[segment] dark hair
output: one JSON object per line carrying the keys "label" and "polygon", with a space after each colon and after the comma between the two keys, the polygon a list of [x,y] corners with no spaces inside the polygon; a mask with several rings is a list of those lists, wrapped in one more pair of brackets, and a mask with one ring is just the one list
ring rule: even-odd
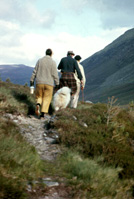
{"label": "dark hair", "polygon": [[52,54],[52,50],[51,49],[47,49],[46,51],[46,55],[47,55],[51,56]]}
{"label": "dark hair", "polygon": [[80,55],[76,55],[75,58],[75,60],[80,61],[82,59]]}

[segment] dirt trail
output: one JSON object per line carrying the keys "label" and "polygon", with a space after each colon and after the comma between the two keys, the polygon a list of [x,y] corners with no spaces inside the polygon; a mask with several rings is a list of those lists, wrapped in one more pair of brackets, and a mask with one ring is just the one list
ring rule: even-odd
{"label": "dirt trail", "polygon": [[[37,150],[38,153],[43,160],[51,161],[55,160],[55,159],[59,153],[61,153],[60,147],[59,145],[55,143],[58,136],[57,132],[50,128],[52,123],[56,118],[53,116],[49,118],[41,120],[33,116],[26,117],[22,115],[17,116],[10,114],[5,115],[8,117],[12,120],[20,127],[20,131],[22,135],[26,138],[28,142],[34,146]],[[59,182],[55,182],[51,177],[44,179],[44,181],[48,188],[48,191],[44,193],[46,195],[42,196],[37,196],[36,193],[32,197],[32,199],[69,199],[68,193],[69,193],[67,189],[64,184],[65,183],[60,184]],[[28,189],[29,193],[31,191],[31,187],[29,187]]]}

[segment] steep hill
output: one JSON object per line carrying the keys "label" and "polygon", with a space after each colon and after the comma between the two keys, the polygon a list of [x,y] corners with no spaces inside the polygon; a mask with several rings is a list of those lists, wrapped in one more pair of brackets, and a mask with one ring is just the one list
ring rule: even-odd
{"label": "steep hill", "polygon": [[77,109],[66,108],[53,113],[48,118],[40,119],[34,115],[35,105],[35,95],[31,95],[27,86],[18,85],[8,82],[4,82],[0,81],[0,199],[59,199],[78,199],[82,198],[87,199],[91,198],[98,199],[130,199],[134,198],[134,132],[133,124],[134,118],[134,107],[129,105],[126,107],[116,106],[109,104],[91,104],[84,102],[79,102]]}
{"label": "steep hill", "polygon": [[108,97],[115,96],[121,104],[124,104],[129,102],[134,99],[134,44],[134,29],[131,29],[126,32],[107,46],[102,50],[96,53],[82,62],[82,64],[84,67],[87,80],[85,91],[85,98],[86,100],[90,100],[94,102],[106,102]]}
{"label": "steep hill", "polygon": [[2,81],[5,81],[8,77],[12,83],[17,84],[24,85],[25,83],[29,83],[30,79],[33,69],[34,68],[21,64],[16,64],[12,65],[0,65],[0,79],[1,77]]}

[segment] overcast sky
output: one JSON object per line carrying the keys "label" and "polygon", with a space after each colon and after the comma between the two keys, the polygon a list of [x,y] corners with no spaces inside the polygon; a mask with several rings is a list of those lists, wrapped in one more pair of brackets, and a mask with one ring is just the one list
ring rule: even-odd
{"label": "overcast sky", "polygon": [[126,31],[134,27],[134,0],[0,0],[0,64],[14,63],[17,64],[25,64],[29,66],[35,66],[36,61],[45,54],[45,50],[51,47],[54,53],[53,58],[56,62],[58,64],[61,58],[65,56],[68,50],[73,50],[75,54],[80,54],[83,60],[102,49]]}

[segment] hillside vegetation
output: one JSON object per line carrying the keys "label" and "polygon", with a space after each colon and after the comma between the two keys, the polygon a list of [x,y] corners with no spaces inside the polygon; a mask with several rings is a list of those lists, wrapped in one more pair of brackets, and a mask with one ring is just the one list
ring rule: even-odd
{"label": "hillside vegetation", "polygon": [[[37,153],[36,149],[27,142],[21,135],[19,131],[19,126],[5,116],[8,113],[19,115],[23,115],[34,114],[34,108],[35,101],[34,96],[29,94],[29,89],[30,88],[10,83],[0,82],[0,152],[0,198],[6,199],[11,198],[15,199],[32,198],[27,192],[27,184],[45,176],[53,176],[59,179],[59,183],[65,184],[65,188],[69,190],[69,198],[78,199],[88,199],[92,198],[97,199],[132,199],[134,196],[134,141],[134,103],[132,102],[125,107],[115,106],[116,100],[113,96],[105,103],[90,104],[83,102],[79,102],[77,110],[68,108],[54,113],[56,116],[56,120],[47,126],[58,132],[59,136],[57,139],[57,143],[62,150],[62,152],[56,160],[52,162],[42,161]],[[41,184],[35,187],[37,193],[40,188],[45,194],[46,188]]]}
{"label": "hillside vegetation", "polygon": [[83,65],[85,70],[87,81],[85,91],[85,98],[91,101],[96,102],[106,102],[108,97],[110,97],[115,96],[120,104],[126,104],[130,102],[130,101],[134,99],[134,87],[132,86],[134,83],[134,52],[134,29],[131,29],[126,32],[107,46],[102,50],[96,53],[82,62]]}
{"label": "hillside vegetation", "polygon": [[43,171],[43,163],[41,160],[34,147],[27,143],[27,142],[22,136],[19,131],[20,131],[19,126],[6,116],[7,113],[18,115],[22,115],[20,114],[27,115],[30,111],[32,114],[34,98],[33,100],[29,94],[29,89],[22,86],[1,82],[0,83],[0,198],[7,199],[11,198],[14,199],[20,199],[26,197],[26,187],[28,183],[32,180],[36,179],[42,175]]}

